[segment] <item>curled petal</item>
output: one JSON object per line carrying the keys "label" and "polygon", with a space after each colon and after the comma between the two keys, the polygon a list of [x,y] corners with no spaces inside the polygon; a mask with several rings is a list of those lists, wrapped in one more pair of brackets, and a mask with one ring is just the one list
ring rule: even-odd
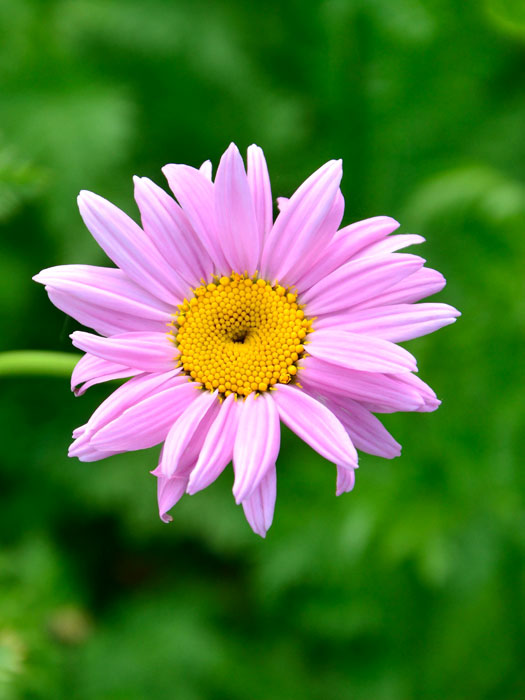
{"label": "curled petal", "polygon": [[180,499],[184,495],[188,479],[186,477],[177,476],[173,477],[157,477],[157,495],[159,511],[159,515],[162,521],[167,523],[172,521],[172,516],[167,513]]}
{"label": "curled petal", "polygon": [[254,532],[264,538],[272,523],[273,519],[276,497],[276,470],[275,465],[269,468],[257,487],[250,496],[242,502],[243,509],[247,520]]}
{"label": "curled petal", "polygon": [[189,476],[195,467],[197,458],[202,447],[210,426],[215,416],[215,412],[212,407],[200,422],[191,440],[182,453],[178,462],[176,471],[173,475],[168,477],[163,475],[164,447],[161,451],[158,467],[152,472],[158,479],[157,493],[158,492],[159,517],[165,522],[169,522],[173,519],[167,513],[180,499],[188,487]]}
{"label": "curled petal", "polygon": [[[168,513],[181,498],[184,495],[188,479],[186,474],[182,474],[172,477],[166,477],[161,475],[157,475],[157,495],[159,514],[160,519],[167,524],[172,521],[172,517]],[[160,465],[162,464],[164,448],[162,448],[160,454],[159,461],[159,465],[153,474],[160,470]]]}
{"label": "curled petal", "polygon": [[339,496],[346,492],[349,492],[353,490],[355,482],[355,470],[344,467],[337,465],[337,473],[336,492],[336,496]]}

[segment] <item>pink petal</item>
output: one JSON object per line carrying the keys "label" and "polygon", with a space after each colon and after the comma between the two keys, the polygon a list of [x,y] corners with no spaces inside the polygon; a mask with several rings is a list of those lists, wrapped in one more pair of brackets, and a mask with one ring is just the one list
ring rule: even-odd
{"label": "pink petal", "polygon": [[158,322],[159,328],[169,322],[173,310],[171,306],[166,304],[144,290],[129,278],[120,269],[99,267],[88,265],[63,265],[45,269],[33,277],[34,281],[44,284],[48,288],[63,292],[88,304],[113,311],[118,317],[121,313],[135,318],[138,327],[144,318]]}
{"label": "pink petal", "polygon": [[219,401],[215,401],[201,420],[191,440],[179,459],[176,475],[182,475],[187,477],[189,482],[189,477],[195,467],[204,443],[209,431],[215,420],[220,409],[220,405]]}
{"label": "pink petal", "polygon": [[364,452],[386,458],[393,458],[401,455],[401,447],[373,414],[357,402],[347,398],[340,398],[328,400],[327,405],[335,414],[348,432],[352,441],[356,448]]}
{"label": "pink petal", "polygon": [[269,468],[252,495],[242,502],[243,509],[247,520],[254,532],[264,538],[272,523],[273,519],[276,497],[276,470],[275,465]]}
{"label": "pink petal", "polygon": [[172,521],[172,517],[167,512],[178,502],[185,492],[188,479],[185,477],[177,476],[172,478],[164,477],[157,477],[157,495],[159,511],[159,515],[162,521],[167,523]]}
{"label": "pink petal", "polygon": [[158,249],[170,265],[179,275],[177,290],[180,296],[184,297],[188,296],[188,287],[199,286],[201,278],[208,279],[213,272],[213,263],[194,232],[182,210],[171,196],[147,178],[141,178],[135,177],[135,198],[140,210],[144,229]]}
{"label": "pink petal", "polygon": [[172,282],[173,271],[145,233],[134,221],[118,208],[103,198],[91,192],[82,191],[78,198],[78,205],[84,222],[95,239],[113,262],[141,287],[168,304],[175,305],[180,304],[181,296],[176,294]]}
{"label": "pink petal", "polygon": [[205,160],[202,164],[199,169],[199,170],[211,183],[212,179],[212,162],[209,160]]}
{"label": "pink petal", "polygon": [[75,455],[80,462],[89,463],[102,460],[115,455],[122,453],[124,451],[100,451],[88,446],[79,454]]}
{"label": "pink petal", "polygon": [[211,257],[215,265],[215,269],[219,274],[229,273],[228,264],[222,250],[217,230],[217,224],[215,216],[214,185],[205,175],[198,170],[189,166],[178,164],[168,164],[162,170],[168,181],[170,188],[179,202],[193,229],[199,238],[204,248]]}
{"label": "pink petal", "polygon": [[301,279],[302,275],[307,273],[318,265],[319,261],[324,259],[328,242],[332,239],[340,224],[344,213],[344,199],[339,189],[335,197],[331,208],[319,229],[317,233],[315,241],[313,241],[310,249],[303,254],[301,259],[294,265],[293,272],[293,281],[295,287],[297,280]]}
{"label": "pink petal", "polygon": [[262,149],[255,145],[251,145],[247,151],[247,174],[248,182],[255,210],[259,239],[262,242],[271,229],[273,222],[273,208],[271,186],[266,161]]}
{"label": "pink petal", "polygon": [[137,332],[125,333],[106,338],[80,331],[76,331],[70,335],[74,346],[110,362],[114,362],[146,372],[159,372],[168,371],[174,368],[178,352],[167,333],[143,333]]}
{"label": "pink petal", "polygon": [[395,375],[395,380],[402,391],[406,386],[420,395],[422,403],[423,404],[416,409],[419,412],[431,412],[437,409],[441,403],[432,389],[416,375],[409,374],[405,375]]}
{"label": "pink petal", "polygon": [[334,326],[323,330],[317,330],[309,336],[311,340],[307,345],[307,351],[312,356],[330,363],[351,369],[369,372],[392,373],[417,371],[417,365],[414,357],[403,348],[385,340],[343,330]]}
{"label": "pink petal", "polygon": [[323,317],[316,322],[316,329],[329,328],[338,329],[342,331],[350,331],[395,342],[400,342],[419,337],[432,332],[444,326],[454,323],[460,312],[448,305],[439,303],[402,304],[361,309],[351,309],[343,314]]}
{"label": "pink petal", "polygon": [[45,285],[51,301],[57,306],[80,322],[106,335],[132,330],[136,331],[153,330],[162,331],[169,320],[172,308],[146,292],[127,277],[121,270],[84,265],[65,265],[44,269],[32,279]]}
{"label": "pink petal", "polygon": [[399,227],[399,223],[390,217],[380,216],[357,222],[337,231],[327,246],[323,254],[309,270],[305,271],[295,284],[300,292],[305,291],[335,270],[351,260],[356,253],[370,244],[380,240]]}
{"label": "pink petal", "polygon": [[441,291],[445,285],[446,281],[442,274],[435,270],[428,268],[421,268],[411,274],[375,296],[370,296],[354,306],[358,309],[370,308],[380,306],[393,305],[405,303],[413,303]]}
{"label": "pink petal", "polygon": [[279,212],[282,212],[290,200],[286,197],[277,197],[277,205]]}
{"label": "pink petal", "polygon": [[[327,239],[332,239],[336,235],[344,215],[345,201],[340,188],[337,191],[330,210],[323,224],[323,228],[327,228],[321,237],[326,242]],[[326,245],[321,244],[321,245],[316,244],[316,250],[326,250]]]}
{"label": "pink petal", "polygon": [[[401,384],[394,376],[353,370],[335,366],[314,357],[308,357],[301,361],[303,368],[300,375],[300,381],[306,391],[315,396],[346,396],[362,403],[368,403],[370,410],[377,412],[416,411],[424,402],[419,392],[407,384]],[[412,377],[407,374],[402,376]]]}
{"label": "pink petal", "polygon": [[217,392],[198,391],[191,402],[173,425],[166,437],[161,468],[163,476],[172,477],[180,470],[179,460],[186,449],[189,445],[201,422],[209,411],[214,407],[218,410]]}
{"label": "pink petal", "polygon": [[[172,522],[172,518],[167,512],[179,501],[184,494],[187,482],[187,476],[179,476],[171,478],[161,476],[157,476],[157,495],[159,514],[160,519],[166,523]],[[164,448],[161,448],[159,459],[159,466],[151,473],[155,474],[159,472],[163,457]]]}
{"label": "pink petal", "polygon": [[134,376],[142,372],[139,370],[130,368],[126,366],[108,361],[86,353],[79,361],[72,372],[71,381],[71,388],[74,392],[76,396],[82,395],[87,389],[96,384],[107,381]]}
{"label": "pink petal", "polygon": [[215,197],[215,211],[221,246],[230,269],[242,273],[246,271],[252,276],[257,268],[262,240],[260,236],[256,219],[254,205],[242,159],[236,146],[232,143],[222,157],[218,167],[214,185]]}
{"label": "pink petal", "polygon": [[164,458],[164,448],[161,449],[159,464],[156,469],[152,472],[158,478],[157,487],[157,492],[160,518],[165,522],[169,522],[173,519],[167,513],[180,499],[185,492],[188,485],[189,476],[195,466],[198,455],[202,446],[208,430],[210,426],[210,416],[213,420],[214,411],[210,410],[206,415],[199,425],[191,442],[182,454],[178,464],[177,473],[171,477],[166,477],[162,475],[162,465]]}
{"label": "pink petal", "polygon": [[[323,243],[319,238],[319,234],[325,220],[332,210],[332,206],[338,190],[342,175],[341,161],[329,161],[305,181],[292,196],[284,209],[278,216],[272,229],[265,242],[261,262],[262,275],[271,280],[278,278],[286,284],[294,283],[297,278],[297,266],[314,244]],[[329,237],[325,228],[323,239],[328,243]]]}
{"label": "pink petal", "polygon": [[336,496],[339,496],[346,492],[349,492],[353,490],[355,482],[355,473],[354,469],[343,467],[337,464],[337,473],[336,492]]}
{"label": "pink petal", "polygon": [[425,240],[422,236],[415,234],[401,234],[391,236],[367,246],[359,251],[355,257],[368,257],[371,255],[382,255],[394,252],[410,246],[425,242]]}
{"label": "pink petal", "polygon": [[307,304],[307,312],[309,316],[336,312],[342,309],[352,307],[373,297],[384,291],[422,267],[425,261],[419,257],[407,254],[392,254],[388,255],[358,259],[346,263],[309,289],[301,296],[301,302]]}
{"label": "pink petal", "polygon": [[347,433],[341,423],[333,413],[324,405],[296,387],[282,384],[272,394],[272,398],[276,402],[281,420],[294,432],[322,456],[331,461],[349,467],[355,467],[357,463],[357,454]]}
{"label": "pink petal", "polygon": [[195,468],[191,473],[188,485],[188,493],[192,495],[205,488],[218,478],[220,474],[233,458],[233,450],[237,431],[239,412],[239,404],[234,394],[230,394],[221,405],[218,413],[206,436]]}
{"label": "pink petal", "polygon": [[238,428],[233,453],[233,462],[235,477],[233,492],[237,505],[252,494],[268,471],[275,463],[279,452],[280,442],[280,432],[279,415],[272,396],[266,393],[257,396],[251,393],[240,406],[240,412]]}
{"label": "pink petal", "polygon": [[146,398],[180,382],[181,378],[177,376],[181,370],[177,369],[166,373],[141,375],[130,380],[115,390],[95,411],[86,425],[74,431],[75,442],[70,447],[70,456],[76,456],[80,451],[84,450],[90,439],[96,432],[123,414],[128,409]]}
{"label": "pink petal", "polygon": [[100,450],[114,449],[124,451],[129,451],[151,447],[164,441],[170,429],[180,416],[195,399],[197,390],[194,384],[181,377],[179,383],[167,387],[137,402],[95,433],[90,440],[90,445]]}
{"label": "pink petal", "polygon": [[135,316],[119,313],[107,308],[95,306],[91,303],[82,301],[66,292],[56,291],[50,287],[46,288],[50,300],[56,307],[73,318],[84,326],[91,328],[102,335],[109,336],[126,332],[143,331],[161,332],[166,323],[139,318]]}

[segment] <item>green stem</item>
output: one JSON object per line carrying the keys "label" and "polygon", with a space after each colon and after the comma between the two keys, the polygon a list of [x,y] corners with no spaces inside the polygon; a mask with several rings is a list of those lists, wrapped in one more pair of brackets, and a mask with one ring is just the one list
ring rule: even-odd
{"label": "green stem", "polygon": [[30,351],[16,351],[0,353],[0,376],[6,376],[10,375],[14,376],[35,375],[59,377],[66,377],[70,375],[75,365],[82,355],[69,353],[46,351]]}

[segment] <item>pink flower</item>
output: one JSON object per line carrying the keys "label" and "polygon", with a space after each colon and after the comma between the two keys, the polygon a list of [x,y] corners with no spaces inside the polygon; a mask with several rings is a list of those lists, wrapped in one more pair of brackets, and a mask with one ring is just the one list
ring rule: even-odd
{"label": "pink flower", "polygon": [[232,460],[234,473],[233,492],[254,531],[264,537],[272,522],[276,495],[276,462],[280,445],[280,420],[327,460],[337,464],[337,495],[353,488],[358,449],[390,459],[400,454],[400,446],[372,413],[435,410],[440,403],[431,389],[417,377],[416,359],[397,343],[421,336],[453,322],[460,313],[441,303],[414,303],[441,290],[446,282],[439,272],[425,268],[421,257],[396,251],[424,240],[418,235],[390,235],[399,225],[389,217],[375,217],[339,229],[345,207],[340,188],[342,161],[330,161],[308,178],[289,199],[279,199],[280,213],[273,222],[272,193],[264,154],[256,145],[248,149],[247,168],[233,143],[221,158],[214,182],[209,161],[199,169],[176,163],[162,169],[178,202],[147,178],[135,178],[135,197],[141,214],[142,228],[107,200],[86,191],[79,194],[79,210],[89,230],[117,268],[68,265],[45,269],[33,279],[44,284],[53,304],[99,335],[78,331],[72,334],[73,345],[86,353],[73,371],[72,385],[78,395],[97,382],[132,377],[103,402],[85,425],[75,430],[69,454],[87,462],[163,443],[157,469],[159,510],[162,520],[185,492],[192,494],[210,485]]}

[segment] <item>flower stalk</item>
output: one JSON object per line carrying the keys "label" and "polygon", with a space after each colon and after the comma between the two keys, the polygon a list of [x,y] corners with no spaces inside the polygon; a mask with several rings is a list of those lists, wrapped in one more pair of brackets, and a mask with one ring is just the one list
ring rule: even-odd
{"label": "flower stalk", "polygon": [[0,353],[0,376],[39,376],[68,377],[81,356],[77,354],[62,352],[25,350]]}

